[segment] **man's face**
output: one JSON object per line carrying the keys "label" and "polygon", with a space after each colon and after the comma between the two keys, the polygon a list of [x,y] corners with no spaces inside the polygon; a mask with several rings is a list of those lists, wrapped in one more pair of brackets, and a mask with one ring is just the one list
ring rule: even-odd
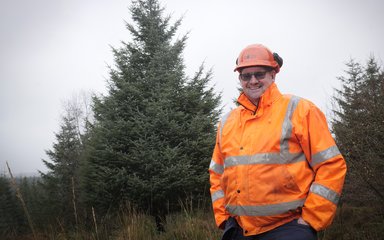
{"label": "man's face", "polygon": [[275,74],[274,70],[270,71],[263,67],[255,66],[257,67],[250,67],[242,69],[241,74],[240,72],[239,78],[242,89],[245,94],[254,104],[258,103],[259,99],[266,90],[275,80]]}

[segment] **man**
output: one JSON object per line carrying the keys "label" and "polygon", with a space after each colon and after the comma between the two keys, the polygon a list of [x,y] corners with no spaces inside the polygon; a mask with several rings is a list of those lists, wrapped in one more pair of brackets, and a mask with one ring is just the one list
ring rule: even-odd
{"label": "man", "polygon": [[316,239],[317,231],[324,229],[331,224],[342,189],[346,172],[346,165],[330,133],[323,113],[312,103],[304,99],[291,95],[282,95],[274,82],[283,62],[280,57],[261,44],[253,44],[242,50],[237,60],[235,69],[238,73],[242,91],[238,99],[239,106],[224,116],[219,123],[215,148],[209,170],[210,174],[211,192],[214,213],[217,226],[224,229],[223,239],[255,239],[300,240]]}

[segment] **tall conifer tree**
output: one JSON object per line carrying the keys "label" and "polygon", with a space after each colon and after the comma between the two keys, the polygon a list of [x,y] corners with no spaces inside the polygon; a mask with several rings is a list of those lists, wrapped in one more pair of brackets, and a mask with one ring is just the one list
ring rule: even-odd
{"label": "tall conifer tree", "polygon": [[384,180],[382,172],[384,171],[384,152],[383,154],[384,142],[384,75],[382,70],[375,59],[372,56],[364,67],[352,60],[347,65],[348,69],[346,77],[341,77],[342,86],[341,89],[337,90],[334,99],[335,106],[334,110],[335,116],[332,123],[332,128],[341,151],[345,157],[349,168],[349,172],[346,179],[345,196],[351,200],[359,202],[362,201],[366,202],[368,199],[384,202]]}
{"label": "tall conifer tree", "polygon": [[215,126],[219,113],[218,106],[221,98],[208,86],[212,75],[201,67],[191,79],[185,76],[182,54],[187,38],[173,39],[181,21],[181,19],[170,25],[170,16],[164,16],[164,10],[156,0],[135,0],[130,9],[135,25],[126,24],[134,40],[128,43],[124,42],[122,48],[114,49],[115,66],[111,67],[108,94],[94,99],[95,124],[90,135],[90,141],[87,147],[86,160],[84,167],[84,186],[86,201],[99,212],[114,211],[122,204],[129,202],[156,215],[163,215],[164,211],[173,210],[179,207],[179,201],[191,196],[197,197],[208,193],[208,176],[207,171],[215,136]]}

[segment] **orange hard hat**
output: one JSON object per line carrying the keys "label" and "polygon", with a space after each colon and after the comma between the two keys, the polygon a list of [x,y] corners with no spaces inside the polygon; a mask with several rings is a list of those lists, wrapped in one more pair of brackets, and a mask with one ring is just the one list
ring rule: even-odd
{"label": "orange hard hat", "polygon": [[276,73],[279,72],[280,68],[282,65],[283,61],[281,57],[276,53],[272,53],[268,48],[261,44],[254,44],[248,46],[241,51],[236,61],[236,67],[233,71],[238,71],[243,68],[247,67],[256,66],[264,66],[271,67],[275,69]]}

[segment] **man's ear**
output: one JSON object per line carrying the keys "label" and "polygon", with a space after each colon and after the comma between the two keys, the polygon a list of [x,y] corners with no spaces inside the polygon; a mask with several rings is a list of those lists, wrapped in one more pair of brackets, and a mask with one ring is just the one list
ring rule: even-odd
{"label": "man's ear", "polygon": [[276,73],[275,69],[274,71],[273,69],[271,73],[273,80],[274,81],[275,81]]}

